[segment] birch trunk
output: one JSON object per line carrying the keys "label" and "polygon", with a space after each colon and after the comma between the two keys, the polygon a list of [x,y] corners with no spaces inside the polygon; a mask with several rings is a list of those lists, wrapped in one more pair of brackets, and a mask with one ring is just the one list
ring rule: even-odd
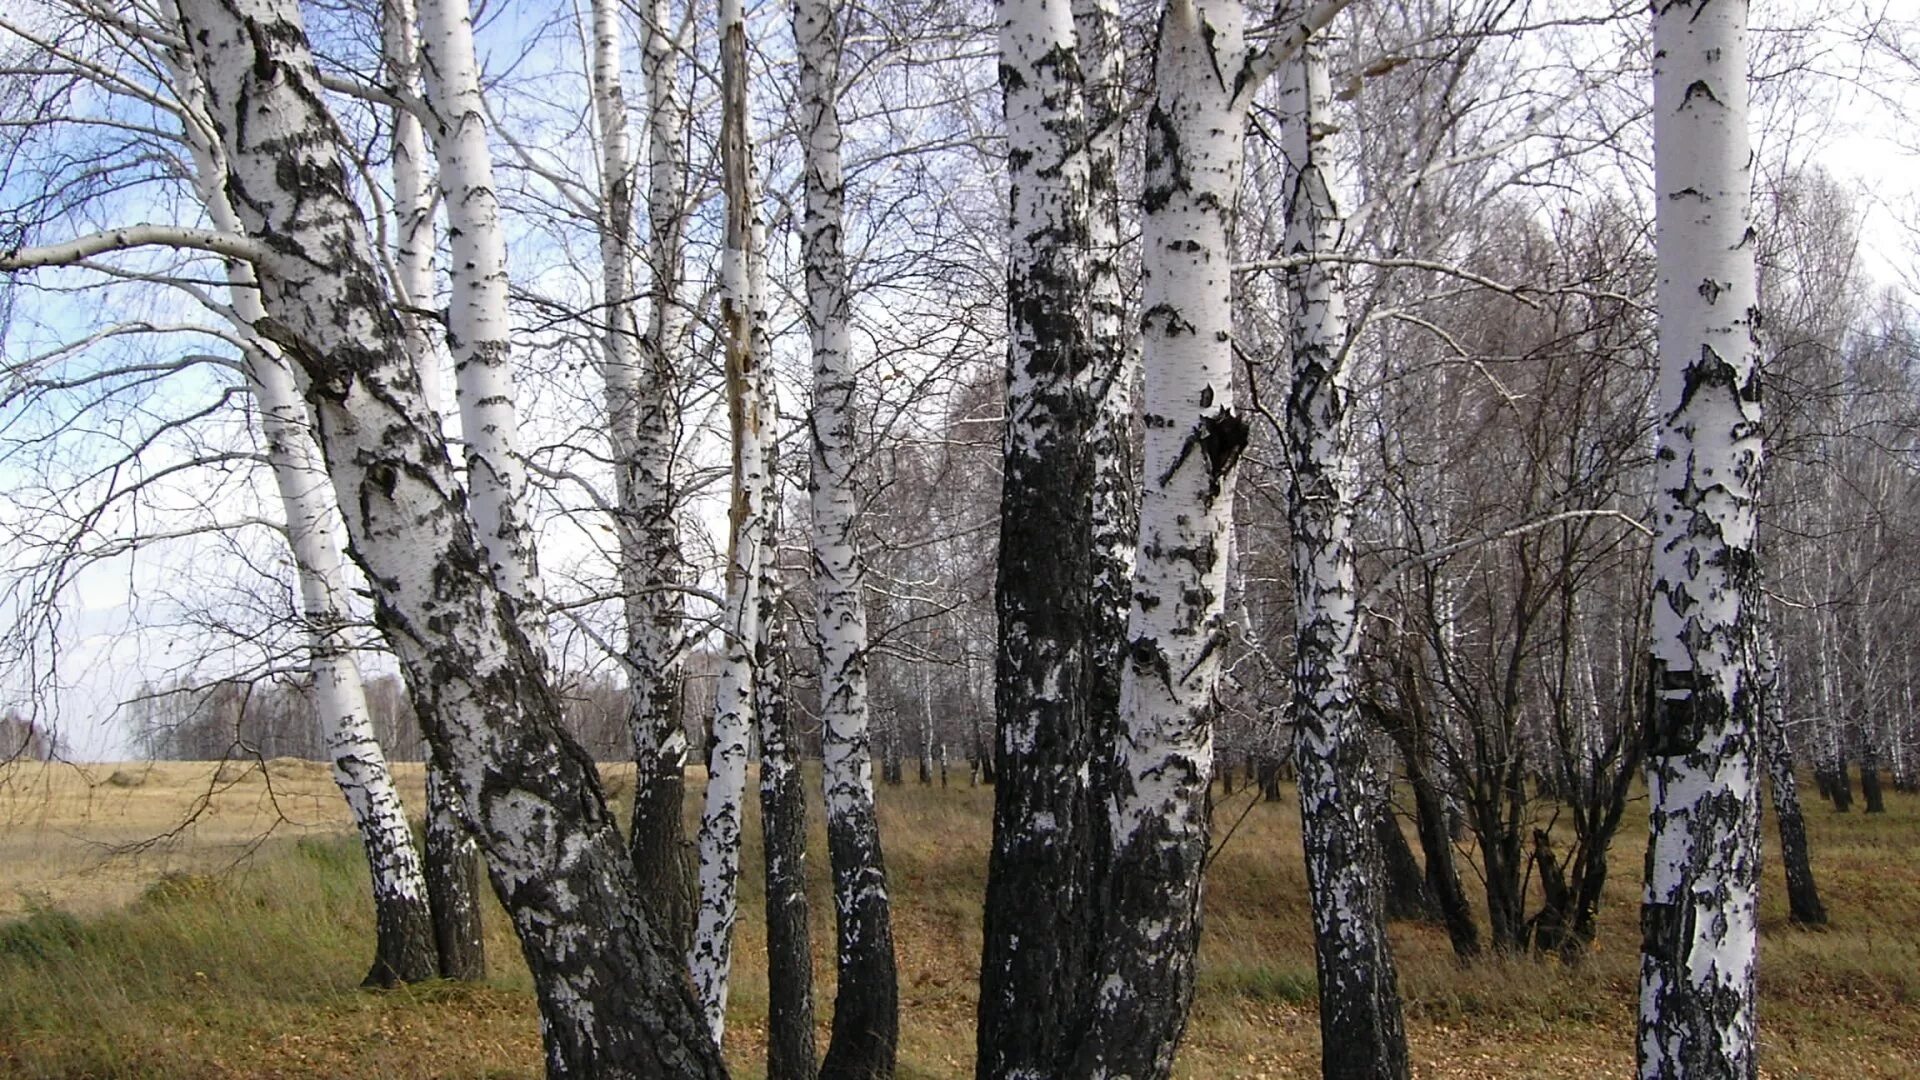
{"label": "birch trunk", "polygon": [[[679,714],[679,564],[670,478],[674,439],[666,419],[674,410],[672,379],[663,377],[665,351],[643,335],[637,312],[635,206],[639,175],[629,136],[621,70],[621,7],[610,0],[595,0],[592,9],[590,68],[600,153],[601,217],[599,227],[606,326],[601,337],[601,361],[617,502],[615,528],[626,630],[624,648],[629,681],[629,730],[635,749],[636,777],[631,849],[644,891],[667,937],[684,951],[691,946],[693,895],[684,857],[683,801],[686,742]],[[678,256],[654,252],[656,275],[653,326],[671,325],[671,276]],[[666,93],[672,101],[671,62],[664,45],[664,32],[645,32],[650,95],[655,65],[667,68]],[[678,117],[671,107],[655,110],[654,123],[675,126]],[[655,245],[679,243],[671,232],[654,237]],[[665,172],[676,167],[671,155],[653,168]],[[672,131],[663,129],[657,136],[671,145]],[[664,4],[651,17],[666,18]]]}
{"label": "birch trunk", "polygon": [[486,977],[486,959],[481,906],[482,874],[478,846],[473,833],[462,819],[456,794],[436,760],[427,762],[426,795],[428,806],[425,834],[427,889],[432,912],[441,978],[476,982]]}
{"label": "birch trunk", "polygon": [[1143,310],[1146,434],[1138,542],[1120,707],[1123,730],[1111,822],[1112,864],[1089,1023],[1072,1071],[1090,1077],[1166,1077],[1185,1025],[1192,995],[1213,752],[1213,694],[1219,669],[1233,479],[1249,428],[1234,410],[1230,233],[1242,170],[1245,112],[1259,79],[1244,41],[1244,15],[1238,3],[1173,0],[1163,12],[1156,49],[1155,99],[1148,119],[1143,210]]}
{"label": "birch trunk", "polygon": [[1745,0],[1661,0],[1653,6],[1656,215],[1660,365],[1651,646],[1651,708],[1647,732],[1650,832],[1643,897],[1638,1060],[1643,1078],[1756,1076],[1754,980],[1759,852],[1755,698],[1761,689],[1751,668],[1755,589],[1755,494],[1762,462],[1755,273],[1750,222]]}
{"label": "birch trunk", "polygon": [[1039,0],[1002,0],[997,4],[1010,185],[1009,217],[1007,407],[996,596],[1000,646],[996,682],[998,736],[993,845],[989,864],[977,1042],[977,1075],[984,1077],[1056,1076],[1070,1048],[1088,965],[1088,904],[1093,866],[1087,856],[1089,739],[1086,691],[1089,642],[1091,358],[1086,330],[1089,166],[1074,26],[1070,5]]}
{"label": "birch trunk", "polygon": [[[426,314],[436,306],[433,267],[435,240],[431,179],[424,133],[417,116],[410,109],[396,108],[392,113],[391,156],[394,278],[409,353],[413,356],[426,399],[437,418],[444,415],[446,396],[439,349],[429,330],[434,321]],[[478,980],[485,975],[484,937],[479,898],[480,867],[477,844],[460,818],[445,781],[429,761],[427,786],[426,879],[442,978]],[[412,93],[419,85],[419,44],[413,0],[388,0],[381,7],[383,57],[391,84]]]}
{"label": "birch trunk", "polygon": [[1805,823],[1798,792],[1792,748],[1787,738],[1783,714],[1786,697],[1780,666],[1770,636],[1764,644],[1762,694],[1757,707],[1761,746],[1765,756],[1772,805],[1775,812],[1789,902],[1790,919],[1801,926],[1824,926],[1828,919],[1811,866]]}
{"label": "birch trunk", "polygon": [[494,886],[518,932],[541,1005],[549,1076],[722,1077],[726,1073],[687,984],[635,898],[633,875],[591,763],[560,727],[561,705],[476,544],[453,469],[380,278],[363,217],[353,202],[298,10],[289,0],[184,0],[181,13],[227,158],[226,186],[248,234],[275,254],[257,265],[266,315],[254,325],[304,369],[308,401],[353,548],[374,593],[376,621],[396,651],[437,761],[485,846]]}
{"label": "birch trunk", "polygon": [[[258,407],[268,460],[281,501],[307,632],[308,667],[313,680],[315,709],[336,782],[347,803],[368,859],[376,919],[376,953],[362,985],[387,987],[432,978],[438,971],[436,943],[425,877],[406,814],[375,731],[347,628],[351,620],[343,560],[335,540],[340,515],[326,487],[326,472],[293,372],[270,343],[258,341],[242,354],[246,377]],[[226,169],[206,103],[203,85],[187,57],[178,57],[173,70],[186,116],[184,128],[195,166],[194,184],[217,231],[237,236],[245,232],[222,184]],[[238,320],[251,326],[265,315],[254,270],[246,263],[228,262],[229,299]]]}
{"label": "birch trunk", "polygon": [[760,578],[769,540],[768,520],[773,477],[769,468],[770,406],[765,366],[768,361],[759,248],[758,187],[752,155],[744,11],[739,0],[722,0],[719,10],[722,69],[722,168],[726,213],[721,269],[720,312],[726,350],[726,380],[732,440],[732,501],[724,609],[721,615],[725,654],[717,680],[700,842],[699,905],[689,966],[716,1043],[724,1033],[733,930],[737,917],[737,896],[749,733],[754,721],[754,650],[758,637]]}
{"label": "birch trunk", "polygon": [[841,48],[839,4],[828,0],[795,0],[792,17],[799,61],[805,207],[802,230],[808,321],[813,361],[810,504],[820,666],[825,805],[835,901],[837,989],[830,1040],[821,1071],[822,1078],[893,1076],[897,1042],[897,981],[886,874],[875,809],[866,668],[867,630],[862,594],[864,571],[857,542],[853,469],[858,456],[853,429],[856,383],[850,353],[850,301],[843,243],[844,190],[838,100]]}
{"label": "birch trunk", "polygon": [[[806,799],[799,738],[786,698],[787,638],[778,611],[782,597],[775,539],[780,532],[777,499],[775,505],[758,597],[760,612],[755,653],[755,713],[761,748],[760,800],[763,834],[768,994],[768,1034],[767,1073],[769,1080],[815,1080],[816,1068],[806,849]],[[777,455],[770,455],[769,474],[778,475]]]}
{"label": "birch trunk", "polygon": [[544,657],[547,636],[544,604],[536,568],[533,525],[528,514],[526,465],[519,449],[511,353],[506,255],[487,134],[487,124],[468,0],[419,0],[426,103],[448,223],[449,273],[448,335],[466,462],[469,508],[489,571],[511,603],[531,646]]}
{"label": "birch trunk", "polygon": [[1325,140],[1333,133],[1331,84],[1322,45],[1315,38],[1283,70],[1281,92],[1287,209],[1285,252],[1305,262],[1289,271],[1291,379],[1287,403],[1287,449],[1291,475],[1288,497],[1296,628],[1293,703],[1296,731],[1295,752],[1309,893],[1314,920],[1324,1075],[1333,1079],[1405,1077],[1409,1069],[1401,1010],[1386,929],[1385,870],[1370,824],[1373,804],[1383,796],[1353,696],[1353,662],[1358,643],[1352,524],[1355,467],[1350,442],[1347,300],[1344,267],[1314,258],[1339,254],[1344,229],[1334,194],[1331,156]]}
{"label": "birch trunk", "polygon": [[[1127,115],[1123,44],[1118,0],[1074,0],[1072,8],[1078,58],[1082,71],[1087,129],[1086,331],[1094,412],[1088,433],[1091,472],[1089,634],[1087,682],[1088,790],[1095,793],[1113,790],[1114,752],[1120,737],[1119,702],[1138,523],[1135,501],[1138,482],[1132,434],[1139,356],[1120,278],[1122,242],[1118,172],[1121,137]],[[1091,881],[1103,881],[1109,857],[1105,822],[1089,809],[1082,822]]]}
{"label": "birch trunk", "polygon": [[669,0],[652,0],[643,7],[642,60],[648,122],[647,248],[649,313],[637,370],[629,501],[621,506],[641,548],[639,562],[654,589],[628,601],[629,662],[632,679],[646,690],[631,697],[629,722],[636,760],[635,798],[630,833],[632,855],[642,883],[667,936],[683,954],[691,947],[695,890],[683,817],[688,744],[681,715],[683,599],[675,587],[685,578],[676,523],[677,363],[687,321],[679,299],[685,205],[682,141],[687,125],[677,82],[677,50],[669,29],[673,11]]}

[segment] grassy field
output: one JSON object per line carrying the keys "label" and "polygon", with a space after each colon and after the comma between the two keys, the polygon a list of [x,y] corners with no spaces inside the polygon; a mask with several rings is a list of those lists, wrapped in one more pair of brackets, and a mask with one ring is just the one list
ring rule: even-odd
{"label": "grassy field", "polygon": [[[11,1077],[522,1077],[539,1075],[537,1022],[527,977],[503,918],[491,912],[491,981],[478,985],[430,984],[387,993],[356,990],[372,941],[365,872],[323,768],[281,761],[242,775],[204,765],[69,767],[13,766],[0,773],[0,1075]],[[1891,794],[1886,816],[1840,815],[1815,805],[1810,818],[1817,870],[1836,926],[1823,934],[1790,929],[1770,858],[1761,947],[1763,1074],[1772,1077],[1920,1077],[1920,800]],[[1644,834],[1630,825],[1615,850],[1616,873],[1598,952],[1578,968],[1526,959],[1455,965],[1442,931],[1408,923],[1393,928],[1417,1076],[1539,1078],[1629,1076],[1637,938],[1635,898]],[[1200,996],[1180,1063],[1186,1077],[1306,1077],[1318,1074],[1314,982],[1296,812],[1291,803],[1254,805],[1210,872]],[[991,805],[989,789],[906,787],[880,793],[901,966],[902,1078],[971,1076],[979,917]],[[765,1007],[757,846],[749,853],[728,1048],[738,1076],[759,1076]],[[824,891],[824,836],[814,822],[814,928],[821,1020],[831,1004],[831,913]],[[401,777],[414,805],[420,806],[418,766]],[[1217,812],[1230,821],[1246,806],[1238,794]],[[129,853],[126,845],[165,833],[170,839]]]}

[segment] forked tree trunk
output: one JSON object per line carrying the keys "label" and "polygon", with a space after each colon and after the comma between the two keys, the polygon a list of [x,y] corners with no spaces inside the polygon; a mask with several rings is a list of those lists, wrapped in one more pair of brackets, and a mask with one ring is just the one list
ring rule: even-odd
{"label": "forked tree trunk", "polygon": [[837,988],[830,1040],[821,1071],[822,1078],[886,1078],[894,1074],[898,1033],[898,992],[887,879],[875,808],[867,672],[867,625],[862,594],[864,572],[857,539],[853,469],[859,455],[853,428],[856,387],[850,337],[850,300],[843,244],[844,187],[838,109],[841,50],[840,5],[826,0],[794,0],[793,27],[799,62],[805,208],[801,229],[812,362],[810,496],[814,580],[819,648],[824,794],[835,907]]}
{"label": "forked tree trunk", "polygon": [[1314,920],[1324,1076],[1338,1080],[1405,1078],[1409,1069],[1399,995],[1385,924],[1384,866],[1368,821],[1380,788],[1353,696],[1352,665],[1358,642],[1354,557],[1350,532],[1354,501],[1347,362],[1349,343],[1344,271],[1339,264],[1311,261],[1317,256],[1338,254],[1343,228],[1332,189],[1333,167],[1324,138],[1334,132],[1329,74],[1321,47],[1311,39],[1283,72],[1282,99],[1288,216],[1285,247],[1288,257],[1306,260],[1286,275],[1291,305],[1291,379],[1286,412],[1296,643],[1293,703],[1307,877]]}
{"label": "forked tree trunk", "polygon": [[[590,74],[600,148],[602,297],[601,373],[606,395],[609,446],[614,464],[616,511],[614,520],[625,623],[624,653],[629,683],[628,725],[636,757],[635,801],[631,845],[646,895],[666,935],[684,949],[690,947],[693,899],[684,856],[683,817],[685,740],[678,709],[679,598],[676,591],[678,562],[670,484],[671,444],[660,452],[660,418],[674,409],[671,380],[660,376],[661,349],[650,348],[638,319],[635,274],[639,254],[634,233],[638,172],[631,146],[621,72],[622,8],[611,0],[593,0]],[[666,290],[655,287],[655,324],[670,322]],[[664,109],[654,122],[672,123],[675,113]],[[655,234],[654,244],[674,243],[674,236]]]}
{"label": "forked tree trunk", "polygon": [[632,399],[632,455],[623,471],[622,516],[638,551],[626,568],[643,587],[627,597],[628,662],[631,682],[645,690],[629,697],[629,723],[636,763],[635,794],[630,831],[631,852],[642,887],[668,940],[683,953],[691,948],[696,893],[684,824],[685,770],[689,747],[681,714],[683,598],[676,588],[682,581],[683,567],[676,523],[677,357],[688,322],[679,298],[686,205],[682,140],[688,123],[677,80],[677,52],[669,31],[673,14],[670,0],[650,0],[643,5],[642,62],[648,113],[648,325],[641,338]]}
{"label": "forked tree trunk", "polygon": [[996,672],[997,783],[984,924],[976,1073],[981,1078],[1056,1075],[1069,1051],[1090,951],[1088,900],[1093,868],[1088,849],[1088,700],[1091,458],[1088,439],[1093,419],[1086,326],[1088,161],[1073,17],[1068,4],[1038,0],[1001,0],[997,5],[1003,98],[1008,137],[1009,207],[1007,401],[996,591],[999,650]]}
{"label": "forked tree trunk", "polygon": [[1155,98],[1148,118],[1143,215],[1144,476],[1120,705],[1122,731],[1110,820],[1111,862],[1103,898],[1088,1022],[1069,1071],[1080,1076],[1155,1078],[1168,1076],[1192,999],[1213,750],[1213,697],[1219,669],[1233,482],[1249,428],[1234,408],[1230,232],[1242,168],[1245,113],[1264,73],[1244,42],[1244,13],[1238,3],[1172,1],[1163,12],[1156,49]]}
{"label": "forked tree trunk", "polygon": [[402,665],[424,730],[467,819],[478,826],[497,893],[516,927],[540,1002],[550,1076],[723,1077],[726,1072],[689,988],[635,896],[633,873],[590,761],[562,730],[560,701],[491,575],[467,521],[461,491],[382,282],[363,218],[353,199],[297,8],[286,0],[184,0],[182,18],[227,158],[226,186],[248,234],[273,254],[257,264],[266,316],[255,327],[304,369],[312,412],[352,544],[374,593],[375,617]]}
{"label": "forked tree trunk", "polygon": [[[326,470],[292,371],[273,344],[256,339],[243,355],[245,373],[257,405],[268,458],[281,501],[306,626],[308,666],[313,680],[315,713],[336,783],[346,800],[369,863],[376,922],[376,954],[362,985],[389,987],[430,978],[438,973],[432,915],[420,856],[373,724],[347,629],[351,621],[344,562],[335,540],[340,515],[325,484]],[[188,58],[178,57],[173,72],[186,117],[183,127],[195,166],[194,182],[214,226],[222,232],[244,236],[244,228],[223,187],[226,163],[207,109],[203,87]],[[250,327],[265,315],[253,269],[243,262],[229,262],[229,297],[236,319]]]}
{"label": "forked tree trunk", "polygon": [[1653,7],[1656,216],[1660,374],[1657,397],[1660,427],[1655,480],[1651,670],[1646,769],[1651,806],[1643,904],[1638,1055],[1645,1080],[1756,1076],[1754,977],[1759,847],[1752,637],[1756,612],[1755,498],[1762,461],[1756,279],[1749,212],[1746,0],[1660,0]]}
{"label": "forked tree trunk", "polygon": [[757,183],[750,126],[745,17],[740,0],[722,0],[719,7],[722,71],[722,172],[726,209],[721,268],[720,311],[726,357],[726,388],[732,438],[732,501],[724,609],[721,614],[724,656],[717,680],[700,840],[699,902],[689,966],[716,1042],[724,1033],[733,933],[738,911],[738,884],[749,734],[754,722],[754,650],[759,637],[761,566],[769,554],[769,513],[774,490],[769,450],[774,432],[762,284]]}

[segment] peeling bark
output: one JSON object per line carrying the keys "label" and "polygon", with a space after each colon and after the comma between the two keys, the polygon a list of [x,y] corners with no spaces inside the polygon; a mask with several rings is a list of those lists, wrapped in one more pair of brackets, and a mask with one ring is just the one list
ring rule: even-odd
{"label": "peeling bark", "polygon": [[1645,749],[1651,825],[1643,896],[1638,1061],[1645,1080],[1756,1076],[1754,986],[1759,850],[1755,709],[1759,686],[1751,665],[1756,593],[1755,500],[1762,460],[1756,281],[1750,217],[1745,0],[1662,0],[1653,7],[1656,214],[1660,374],[1657,398],[1661,424],[1656,459],[1650,697]]}
{"label": "peeling bark", "polygon": [[737,894],[749,734],[754,722],[754,648],[759,636],[761,570],[770,553],[770,508],[775,492],[769,449],[774,431],[758,206],[759,192],[750,127],[745,17],[740,0],[722,0],[719,8],[722,69],[722,169],[726,211],[721,270],[720,310],[726,357],[726,383],[732,441],[732,500],[724,608],[721,614],[724,655],[715,690],[715,710],[710,730],[707,786],[700,835],[699,903],[689,966],[716,1042],[724,1032],[733,932],[738,912]]}

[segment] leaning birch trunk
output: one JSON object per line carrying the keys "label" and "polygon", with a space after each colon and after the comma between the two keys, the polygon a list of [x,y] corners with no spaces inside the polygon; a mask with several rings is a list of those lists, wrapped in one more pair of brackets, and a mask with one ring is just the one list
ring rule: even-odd
{"label": "leaning birch trunk", "polygon": [[[375,732],[347,628],[351,622],[344,563],[335,540],[340,515],[325,486],[326,470],[292,371],[271,344],[257,340],[242,354],[246,377],[258,407],[268,459],[282,505],[308,639],[308,665],[313,681],[315,710],[336,783],[346,800],[368,860],[376,918],[376,951],[362,985],[387,987],[431,978],[438,972],[437,951],[426,879],[406,814]],[[214,226],[223,233],[245,234],[221,182],[226,170],[199,79],[186,57],[178,57],[173,69],[185,115],[184,129],[195,166],[194,184]],[[265,315],[253,269],[245,263],[228,262],[229,297],[236,319],[251,326]]]}
{"label": "leaning birch trunk", "polygon": [[419,0],[426,104],[448,223],[449,272],[448,337],[466,461],[470,513],[492,576],[509,599],[532,647],[544,656],[547,640],[545,606],[536,569],[533,526],[529,515],[526,465],[519,447],[511,355],[509,297],[506,252],[488,142],[486,118],[468,0]]}
{"label": "leaning birch trunk", "polygon": [[1290,303],[1291,378],[1286,411],[1286,446],[1291,476],[1288,498],[1296,635],[1292,703],[1296,729],[1295,754],[1319,989],[1323,1076],[1341,1079],[1405,1077],[1409,1069],[1403,1020],[1387,935],[1385,866],[1371,826],[1375,804],[1384,799],[1354,698],[1352,666],[1358,642],[1352,525],[1355,465],[1350,444],[1348,351],[1350,347],[1344,269],[1319,257],[1337,255],[1343,235],[1326,140],[1334,131],[1330,82],[1322,44],[1314,38],[1282,70],[1281,105],[1285,178],[1287,285]]}
{"label": "leaning birch trunk", "polygon": [[1213,697],[1220,664],[1233,480],[1249,427],[1234,410],[1230,232],[1241,176],[1246,108],[1259,79],[1244,43],[1244,15],[1238,3],[1172,0],[1163,12],[1156,49],[1155,99],[1149,114],[1143,206],[1143,321],[1146,433],[1138,542],[1121,698],[1122,735],[1111,819],[1112,862],[1089,1023],[1071,1072],[1080,1077],[1168,1077],[1192,999],[1213,750]]}
{"label": "leaning birch trunk", "polygon": [[632,455],[620,472],[628,487],[620,494],[623,523],[639,550],[625,569],[639,577],[626,601],[628,660],[631,683],[641,689],[630,697],[629,723],[636,765],[635,792],[630,833],[631,854],[643,887],[667,937],[683,954],[691,948],[695,900],[683,815],[688,744],[681,714],[683,600],[676,588],[682,580],[674,475],[677,443],[676,356],[687,325],[679,300],[685,203],[681,141],[687,125],[676,78],[676,50],[668,32],[672,13],[670,0],[651,0],[643,9],[642,65],[648,120],[648,320],[633,378]]}
{"label": "leaning birch trunk", "polygon": [[998,778],[986,900],[977,1043],[977,1074],[983,1078],[1055,1075],[1070,1052],[1089,962],[1092,865],[1087,857],[1089,745],[1087,687],[1091,482],[1091,370],[1086,328],[1088,159],[1074,27],[1070,5],[1042,0],[999,0],[1001,75],[1008,144],[1009,206],[1007,402],[996,592],[1000,644],[996,680]]}
{"label": "leaning birch trunk", "polygon": [[1751,664],[1756,591],[1756,492],[1762,461],[1755,268],[1749,208],[1750,168],[1745,0],[1660,0],[1653,8],[1656,219],[1660,366],[1654,516],[1651,701],[1646,754],[1650,831],[1643,897],[1638,1055],[1640,1075],[1648,1080],[1756,1076],[1754,975],[1759,857],[1755,700],[1760,688]]}
{"label": "leaning birch trunk", "polygon": [[724,656],[717,680],[699,850],[699,902],[689,967],[716,1043],[724,1033],[737,898],[748,746],[754,707],[754,650],[758,637],[760,566],[768,543],[770,403],[763,366],[767,361],[759,261],[758,185],[752,157],[744,12],[739,0],[722,0],[719,11],[722,67],[722,169],[726,211],[721,269],[720,314],[725,346],[726,386],[732,441],[732,499],[724,607],[721,614]]}
{"label": "leaning birch trunk", "polygon": [[1793,751],[1788,739],[1783,713],[1787,696],[1773,640],[1769,634],[1762,644],[1762,695],[1757,707],[1761,749],[1765,757],[1772,806],[1775,812],[1791,921],[1802,926],[1823,926],[1829,921],[1812,870],[1804,817],[1798,794]]}
{"label": "leaning birch trunk", "polygon": [[853,468],[859,454],[853,431],[856,383],[850,352],[850,302],[843,244],[844,190],[838,100],[841,47],[838,4],[830,0],[795,0],[792,19],[799,62],[805,208],[801,229],[812,359],[810,501],[818,637],[826,819],[835,903],[837,988],[830,1040],[821,1071],[822,1078],[892,1076],[897,1047],[897,980],[886,873],[875,808],[866,667],[867,625],[862,593],[864,572],[857,541]]}
{"label": "leaning birch trunk", "polygon": [[[435,242],[431,179],[424,132],[417,116],[408,108],[395,108],[392,113],[391,152],[394,277],[410,354],[414,357],[423,391],[436,416],[444,414],[444,391],[439,347],[429,333],[435,290],[432,264]],[[442,978],[477,981],[485,976],[484,938],[479,895],[480,870],[478,848],[450,796],[450,787],[429,760],[425,835],[426,879]],[[381,7],[383,57],[391,84],[413,94],[419,85],[419,48],[413,0],[390,0]]]}
{"label": "leaning birch trunk", "polygon": [[[761,748],[760,801],[763,837],[768,999],[768,1080],[816,1080],[816,1065],[806,848],[806,799],[799,735],[786,698],[787,640],[779,609],[783,596],[777,557],[780,517],[778,496],[770,496],[771,522],[760,567],[758,634],[755,645],[755,713]],[[778,476],[777,454],[769,452],[768,477]],[[769,385],[767,399],[775,400]]]}
{"label": "leaning birch trunk", "polygon": [[364,218],[353,201],[297,6],[286,0],[182,0],[183,35],[192,46],[227,159],[226,185],[248,234],[272,254],[256,264],[266,316],[254,325],[305,370],[307,398],[356,556],[373,591],[376,621],[399,659],[436,759],[485,848],[495,889],[517,930],[541,1006],[550,1077],[724,1077],[725,1070],[689,987],[636,900],[632,870],[589,759],[561,730],[561,706],[474,539],[455,474],[378,272]]}

